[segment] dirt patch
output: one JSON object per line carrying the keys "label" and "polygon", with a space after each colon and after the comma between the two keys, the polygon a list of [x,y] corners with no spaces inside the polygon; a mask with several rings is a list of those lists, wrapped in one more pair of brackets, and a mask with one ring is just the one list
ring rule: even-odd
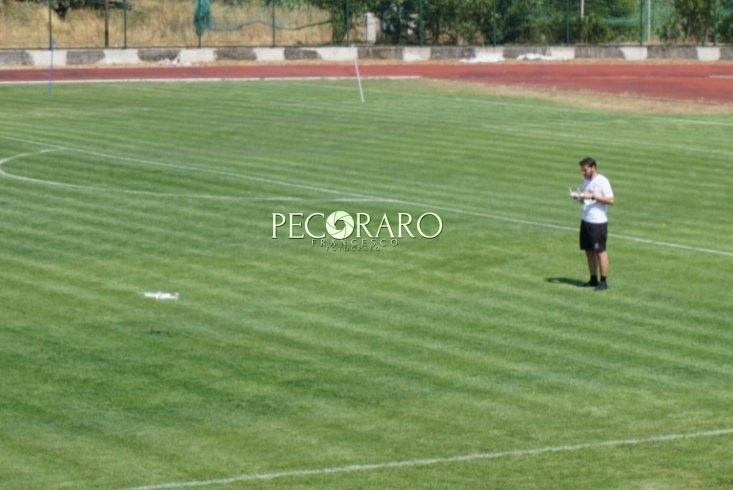
{"label": "dirt patch", "polygon": [[457,96],[466,95],[494,97],[511,97],[532,100],[543,100],[571,107],[610,112],[619,112],[631,114],[671,114],[687,115],[700,114],[733,114],[733,104],[714,102],[701,100],[673,99],[617,93],[607,94],[589,90],[533,87],[522,85],[468,82],[460,80],[435,79],[431,80],[424,79],[419,89],[425,93],[448,94]]}
{"label": "dirt patch", "polygon": [[583,90],[574,91],[559,89],[541,89],[517,86],[494,85],[485,87],[486,92],[495,95],[501,95],[517,97],[524,97],[552,101],[576,107],[598,110],[642,114],[733,114],[733,104],[712,103],[708,101],[682,100],[646,97],[630,94],[606,94]]}

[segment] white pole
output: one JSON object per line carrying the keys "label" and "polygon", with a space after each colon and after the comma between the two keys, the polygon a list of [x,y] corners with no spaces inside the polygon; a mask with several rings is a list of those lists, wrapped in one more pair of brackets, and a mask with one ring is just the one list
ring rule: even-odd
{"label": "white pole", "polygon": [[648,43],[651,43],[652,33],[652,23],[651,19],[652,15],[652,9],[651,0],[647,0],[647,25],[648,39]]}
{"label": "white pole", "polygon": [[361,101],[363,103],[365,103],[364,95],[361,80],[360,74],[357,61],[358,55],[354,57],[354,65],[357,78],[358,85]]}

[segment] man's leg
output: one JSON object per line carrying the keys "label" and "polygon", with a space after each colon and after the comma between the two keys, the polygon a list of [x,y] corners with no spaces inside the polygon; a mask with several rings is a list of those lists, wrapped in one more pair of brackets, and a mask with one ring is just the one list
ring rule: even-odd
{"label": "man's leg", "polygon": [[585,250],[586,254],[589,272],[591,277],[595,277],[598,272],[598,267],[599,263],[598,258],[598,254],[591,250]]}
{"label": "man's leg", "polygon": [[599,282],[595,289],[598,290],[605,290],[608,288],[607,283],[607,277],[609,265],[608,256],[607,252],[605,250],[601,252],[598,252],[597,261],[599,266],[600,272],[601,277]]}
{"label": "man's leg", "polygon": [[607,251],[603,251],[598,253],[598,265],[600,269],[600,274],[602,278],[606,278],[608,274],[609,268],[609,261]]}
{"label": "man's leg", "polygon": [[590,277],[590,280],[583,285],[588,286],[596,286],[598,282],[598,276],[597,278],[598,268],[598,257],[596,252],[592,250],[585,250]]}

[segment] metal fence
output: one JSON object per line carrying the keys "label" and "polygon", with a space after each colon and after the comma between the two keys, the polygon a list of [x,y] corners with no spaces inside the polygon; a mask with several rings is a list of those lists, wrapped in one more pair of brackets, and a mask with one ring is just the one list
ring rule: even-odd
{"label": "metal fence", "polygon": [[[715,44],[733,41],[733,0],[708,0],[699,3],[708,6],[693,14],[677,11],[674,0],[475,0],[461,2],[444,0],[409,0],[372,2],[379,7],[370,12],[364,11],[364,0],[333,0],[328,10],[310,7],[284,8],[277,5],[283,2],[247,0],[100,0],[97,4],[108,8],[80,9],[57,12],[50,2],[0,0],[0,49],[27,48],[45,49],[53,44],[56,48],[198,47],[249,46],[256,47],[390,44],[399,45],[572,45]],[[208,8],[203,23],[200,16],[202,3]]]}

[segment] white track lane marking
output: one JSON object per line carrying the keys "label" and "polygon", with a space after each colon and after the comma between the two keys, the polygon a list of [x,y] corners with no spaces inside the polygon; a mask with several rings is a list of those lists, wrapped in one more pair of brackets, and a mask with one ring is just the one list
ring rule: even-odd
{"label": "white track lane marking", "polygon": [[[243,173],[197,167],[115,155],[89,150],[72,148],[35,141],[9,137],[0,135],[4,139],[48,147],[47,151],[65,151],[74,152],[106,158],[203,173],[239,178],[281,186],[302,189],[331,194],[343,194],[343,199],[355,202],[378,202],[402,204],[417,207],[426,207],[467,216],[472,216],[506,222],[562,231],[577,231],[577,227],[535,221],[438,204],[396,199],[358,193],[348,193],[330,188],[263,177]],[[609,234],[610,237],[622,240],[693,252],[729,257],[733,257],[733,252],[709,248],[648,239],[629,235]],[[5,173],[0,169],[0,175],[11,176]],[[0,166],[7,160],[0,160]],[[317,199],[317,201],[329,201],[326,199]],[[33,154],[29,153],[21,156]]]}
{"label": "white track lane marking", "polygon": [[198,480],[153,484],[130,488],[125,490],[155,490],[189,488],[231,484],[240,482],[255,481],[268,481],[283,478],[294,478],[308,476],[319,476],[337,474],[343,474],[436,465],[460,462],[465,462],[527,456],[533,456],[552,453],[569,452],[626,446],[635,446],[645,444],[671,442],[689,439],[715,437],[733,434],[733,429],[719,429],[685,434],[673,434],[654,436],[643,438],[603,441],[570,445],[550,446],[531,449],[521,449],[493,452],[482,452],[453,456],[414,459],[368,464],[359,464],[331,467],[270,472],[242,474],[230,477],[205,480]]}

